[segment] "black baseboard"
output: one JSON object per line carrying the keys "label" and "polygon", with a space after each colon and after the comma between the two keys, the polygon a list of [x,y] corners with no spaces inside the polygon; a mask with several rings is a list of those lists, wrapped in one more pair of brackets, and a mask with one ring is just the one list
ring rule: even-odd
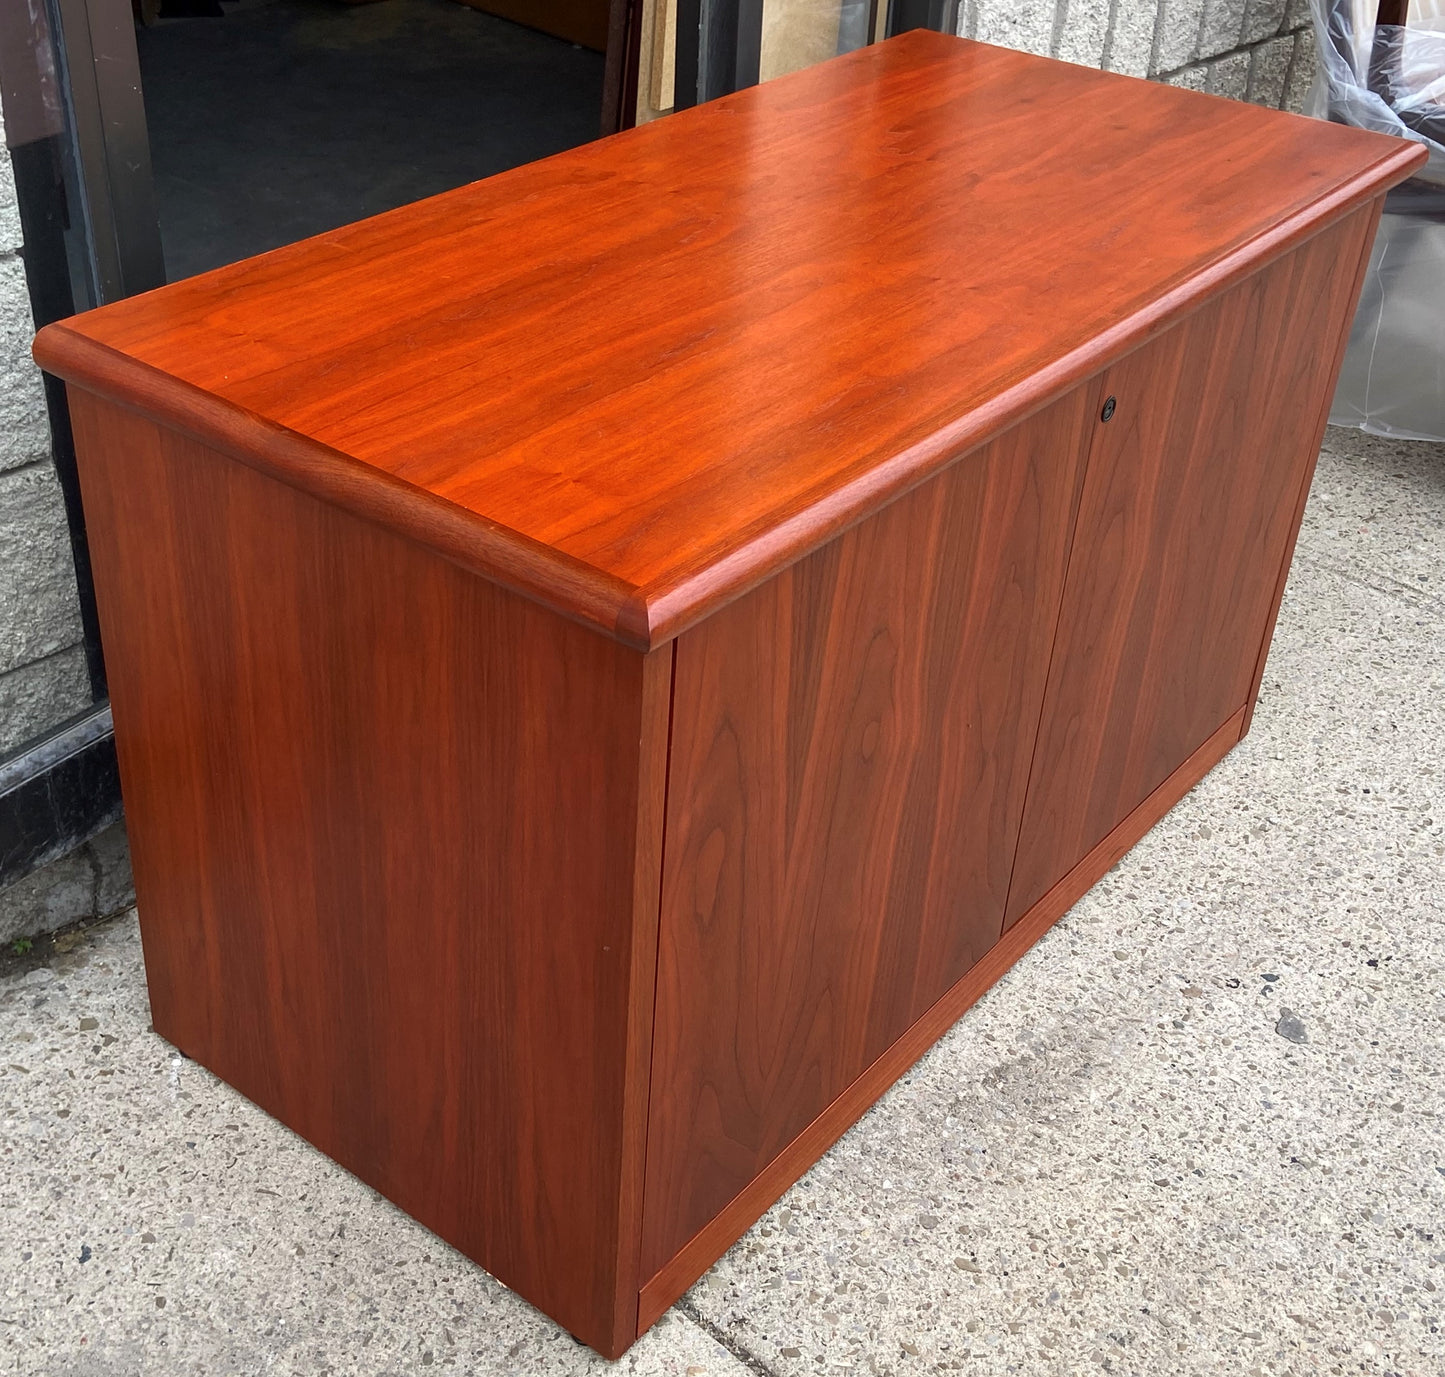
{"label": "black baseboard", "polygon": [[0,763],[0,889],[5,887],[76,848],[122,817],[121,799],[110,706],[106,703],[68,721],[15,756]]}

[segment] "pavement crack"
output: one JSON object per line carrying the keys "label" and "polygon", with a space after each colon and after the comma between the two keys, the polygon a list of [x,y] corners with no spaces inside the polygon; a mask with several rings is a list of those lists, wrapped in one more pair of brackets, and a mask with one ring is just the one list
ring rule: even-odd
{"label": "pavement crack", "polygon": [[1439,595],[1390,576],[1373,571],[1367,575],[1357,567],[1340,564],[1326,557],[1297,551],[1294,562],[1303,566],[1329,573],[1357,586],[1389,596],[1393,596],[1417,609],[1438,613],[1442,610],[1442,601]]}
{"label": "pavement crack", "polygon": [[687,1296],[682,1296],[675,1304],[675,1308],[710,1336],[748,1369],[760,1377],[777,1377],[776,1372],[759,1357],[703,1314]]}

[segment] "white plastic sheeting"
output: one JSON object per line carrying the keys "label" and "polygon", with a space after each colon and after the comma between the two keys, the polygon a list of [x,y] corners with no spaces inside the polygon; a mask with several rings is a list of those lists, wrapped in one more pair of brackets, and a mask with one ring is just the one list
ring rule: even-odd
{"label": "white plastic sheeting", "polygon": [[1408,27],[1375,26],[1373,0],[1311,0],[1322,62],[1312,97],[1312,114],[1419,142],[1428,148],[1431,158],[1416,178],[1389,195],[1365,281],[1330,419],[1380,435],[1445,441],[1445,22],[1428,9]]}

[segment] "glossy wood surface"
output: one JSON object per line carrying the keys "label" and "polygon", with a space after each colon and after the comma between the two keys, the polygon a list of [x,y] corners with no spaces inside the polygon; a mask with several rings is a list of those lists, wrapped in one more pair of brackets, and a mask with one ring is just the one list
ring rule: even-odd
{"label": "glossy wood surface", "polygon": [[1379,211],[1376,204],[1362,209],[1205,307],[1104,373],[1101,392],[1118,400],[1113,419],[1095,429],[1008,908],[1010,922],[1024,913],[1166,778],[1187,755],[1250,699],[1300,510],[1300,494],[1313,467],[1323,430],[1322,402],[1332,391],[1342,337],[1353,313],[1360,263],[1369,251]]}
{"label": "glossy wood surface", "polygon": [[527,167],[45,329],[35,349],[44,366],[368,517],[435,539],[451,558],[643,649],[660,643],[1109,363],[1180,313],[1414,169],[1424,151],[1403,141],[919,31]]}
{"label": "glossy wood surface", "polygon": [[604,1353],[619,1353],[633,1339],[671,651],[644,657],[459,569],[419,547],[72,388],[71,398],[108,665],[155,1029]]}
{"label": "glossy wood surface", "polygon": [[644,1283],[639,1298],[638,1332],[648,1328],[874,1103],[1098,880],[1239,741],[1243,713],[1234,716],[1170,775],[1144,802],[1004,934],[975,965],[891,1045]]}
{"label": "glossy wood surface", "polygon": [[[1318,346],[1321,367],[1329,385],[1321,388],[1314,423],[1309,429],[1318,439],[1301,475],[1284,552],[1276,577],[1275,590],[1267,616],[1246,706],[1242,734],[1249,731],[1257,705],[1267,661],[1316,467],[1319,444],[1325,433],[1334,393],[1347,351],[1351,330],[1347,328],[1340,331],[1331,357],[1328,340],[1321,340]],[[1372,255],[1373,244],[1385,203],[1383,196],[1361,211],[1369,226],[1364,235],[1364,248],[1359,257],[1353,282],[1346,291],[1351,322]],[[1336,272],[1345,278],[1348,273],[1348,261],[1336,264]]]}
{"label": "glossy wood surface", "polygon": [[1092,385],[1076,392],[678,638],[676,659],[641,1273],[655,1273],[998,941],[1068,552],[1071,518],[1097,401]]}
{"label": "glossy wood surface", "polygon": [[1380,196],[1422,159],[1415,145],[919,32],[503,176],[45,330],[36,357],[69,379],[156,1028],[603,1353],[614,1357],[1235,741],[1247,724]]}

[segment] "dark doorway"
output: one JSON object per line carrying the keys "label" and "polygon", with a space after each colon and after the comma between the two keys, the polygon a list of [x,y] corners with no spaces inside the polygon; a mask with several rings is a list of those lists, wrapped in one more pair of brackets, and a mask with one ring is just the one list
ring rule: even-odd
{"label": "dark doorway", "polygon": [[602,54],[449,0],[389,0],[354,6],[335,0],[180,0],[195,17],[166,17],[180,7],[174,0],[157,21],[137,31],[137,41],[167,279],[176,280],[420,199],[588,141],[598,135],[605,60]]}

